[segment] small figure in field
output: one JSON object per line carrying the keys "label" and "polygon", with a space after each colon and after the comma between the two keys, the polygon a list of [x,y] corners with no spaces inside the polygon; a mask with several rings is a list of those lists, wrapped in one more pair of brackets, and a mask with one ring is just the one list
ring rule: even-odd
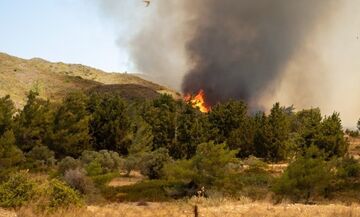
{"label": "small figure in field", "polygon": [[205,197],[205,188],[203,185],[198,192],[197,190],[197,196],[200,197]]}

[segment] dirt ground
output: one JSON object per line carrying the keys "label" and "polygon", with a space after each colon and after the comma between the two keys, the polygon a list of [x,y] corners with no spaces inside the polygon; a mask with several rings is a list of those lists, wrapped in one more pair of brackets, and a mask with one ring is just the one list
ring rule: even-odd
{"label": "dirt ground", "polygon": [[129,176],[130,177],[126,177],[124,176],[113,179],[108,185],[112,187],[116,187],[132,185],[137,184],[135,183],[139,182],[145,178],[139,173],[141,172],[136,171],[132,171]]}

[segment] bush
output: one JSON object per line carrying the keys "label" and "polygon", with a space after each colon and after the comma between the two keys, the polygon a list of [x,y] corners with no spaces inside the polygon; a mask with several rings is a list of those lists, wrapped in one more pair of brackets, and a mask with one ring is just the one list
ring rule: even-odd
{"label": "bush", "polygon": [[244,164],[248,166],[249,168],[249,170],[253,170],[260,171],[265,170],[268,166],[267,164],[260,159],[253,156],[249,156],[244,162]]}
{"label": "bush", "polygon": [[136,156],[128,156],[125,160],[124,164],[124,168],[126,172],[126,176],[129,176],[132,170],[136,169],[138,166],[140,162],[141,158],[137,158]]}
{"label": "bush", "polygon": [[66,171],[64,177],[65,182],[73,188],[80,192],[82,194],[88,194],[93,193],[95,189],[94,185],[92,181],[89,177],[87,177],[84,170],[79,168],[75,168],[77,169],[71,169]]}
{"label": "bush", "polygon": [[233,180],[236,180],[238,184],[239,183],[242,188],[240,189],[234,189],[239,191],[238,192],[234,191],[231,193],[236,194],[240,194],[243,196],[251,198],[254,200],[257,200],[264,199],[267,195],[270,187],[273,183],[274,178],[271,174],[262,168],[250,166],[249,168],[235,178],[231,180],[228,181],[237,183]]}
{"label": "bush", "polygon": [[50,190],[49,207],[52,208],[66,208],[72,206],[78,206],[82,205],[82,200],[79,194],[74,190],[70,187],[64,183],[56,179],[52,179],[50,183]]}
{"label": "bush", "polygon": [[100,163],[97,161],[93,161],[89,163],[90,164],[85,165],[85,169],[88,175],[91,176],[95,176],[103,174],[105,174],[103,168],[102,168]]}
{"label": "bush", "polygon": [[295,161],[289,165],[284,174],[278,179],[273,188],[273,190],[276,194],[287,197],[295,201],[304,200],[307,202],[313,197],[318,196],[328,196],[331,181],[333,177],[332,176],[330,168],[325,160],[323,155],[316,147],[312,146],[306,152],[305,156],[299,158]]}
{"label": "bush", "polygon": [[356,138],[360,136],[359,130],[353,130],[347,129],[346,128],[345,133],[351,137],[352,137]]}
{"label": "bush", "polygon": [[26,154],[26,157],[27,163],[31,164],[27,166],[31,167],[29,168],[41,169],[45,169],[49,167],[54,166],[56,161],[54,152],[50,150],[49,150],[47,146],[35,146],[31,151]]}
{"label": "bush", "polygon": [[184,182],[194,181],[197,185],[202,186],[211,187],[217,183],[223,183],[220,181],[233,173],[233,172],[230,166],[233,163],[238,162],[236,157],[237,151],[228,149],[225,144],[215,144],[212,142],[208,143],[204,143],[199,145],[197,149],[196,155],[190,160],[183,160],[175,162],[176,163],[166,165],[165,170],[164,169],[167,178],[179,181],[186,181]]}
{"label": "bush", "polygon": [[[111,151],[106,150],[102,150],[98,152],[92,151],[85,151],[82,153],[81,160],[85,166],[86,167],[91,164],[94,164],[89,167],[100,166],[102,175],[103,174],[118,171],[122,166],[123,165],[123,161],[120,157],[118,153]],[[95,174],[93,175],[97,175],[99,174]]]}
{"label": "bush", "polygon": [[60,174],[64,175],[67,170],[72,170],[83,167],[82,166],[80,161],[68,156],[61,160],[59,164],[58,163],[59,168],[58,169],[60,173]]}
{"label": "bush", "polygon": [[0,185],[0,206],[3,207],[19,207],[26,204],[31,199],[35,192],[34,188],[36,183],[32,181],[29,176],[26,172],[18,172],[16,173],[11,175],[9,179],[5,182]]}
{"label": "bush", "polygon": [[119,177],[119,173],[109,173],[100,175],[94,176],[91,177],[91,178],[93,181],[96,187],[101,188],[99,189],[104,188],[104,186],[112,180],[117,177]]}
{"label": "bush", "polygon": [[168,149],[160,148],[150,153],[144,154],[142,164],[141,162],[140,169],[142,174],[149,177],[151,179],[158,179],[163,175],[162,170],[165,164],[169,162],[171,158],[170,157],[168,153]]}
{"label": "bush", "polygon": [[340,161],[337,170],[337,176],[341,178],[356,178],[360,176],[360,163],[352,157],[346,157]]}

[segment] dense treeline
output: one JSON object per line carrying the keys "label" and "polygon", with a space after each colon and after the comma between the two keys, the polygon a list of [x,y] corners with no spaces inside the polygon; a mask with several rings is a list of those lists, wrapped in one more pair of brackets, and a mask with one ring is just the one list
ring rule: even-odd
{"label": "dense treeline", "polygon": [[[360,170],[356,163],[347,157],[348,142],[345,138],[339,114],[335,113],[329,116],[323,116],[318,108],[314,108],[295,112],[293,107],[284,107],[276,103],[268,114],[261,112],[254,113],[248,110],[247,105],[240,101],[230,101],[214,106],[209,113],[202,113],[186,102],[174,100],[171,96],[163,95],[154,100],[134,101],[126,101],[117,96],[97,93],[88,95],[78,92],[69,94],[61,103],[54,103],[39,98],[36,92],[30,91],[27,97],[27,102],[22,110],[16,110],[10,96],[0,97],[0,176],[4,178],[12,171],[20,169],[29,169],[35,171],[47,171],[56,168],[56,174],[81,193],[92,192],[87,176],[96,177],[113,173],[121,169],[129,175],[132,170],[138,170],[151,179],[164,179],[180,183],[193,183],[197,186],[217,187],[227,191],[243,188],[239,186],[256,184],[268,186],[271,180],[259,160],[251,160],[250,169],[245,171],[246,176],[239,176],[237,167],[244,159],[261,159],[267,163],[293,162],[279,181],[274,184],[273,191],[280,195],[291,194],[300,197],[296,189],[308,189],[305,196],[308,200],[315,189],[320,189],[325,192],[329,191],[331,164],[343,169],[343,176],[356,177]],[[305,184],[297,179],[307,175],[311,178]],[[313,181],[322,184],[320,188],[312,188]],[[99,181],[103,178],[94,178],[95,187]],[[80,183],[74,179],[84,177]]]}
{"label": "dense treeline", "polygon": [[[275,104],[268,115],[262,112],[251,114],[244,103],[239,101],[232,101],[214,106],[209,114],[202,113],[183,102],[173,100],[170,96],[164,95],[152,101],[144,102],[127,102],[117,96],[105,95],[95,95],[87,96],[81,93],[73,93],[67,96],[61,104],[52,104],[48,101],[38,98],[36,92],[32,91],[28,94],[27,103],[22,111],[16,111],[14,105],[9,96],[0,99],[0,133],[2,144],[7,143],[3,149],[9,155],[19,155],[17,162],[21,160],[21,155],[27,155],[40,147],[53,151],[57,159],[61,159],[67,156],[79,157],[84,150],[109,150],[117,152],[123,156],[127,156],[137,143],[147,143],[144,148],[148,148],[152,151],[162,148],[166,149],[173,159],[189,159],[194,156],[198,145],[205,142],[213,141],[218,144],[225,143],[231,150],[238,150],[237,156],[243,158],[252,155],[273,162],[284,161],[300,153],[313,145],[327,153],[329,157],[334,156],[342,156],[346,153],[347,147],[339,114],[335,113],[330,116],[323,117],[318,109],[312,109],[295,112],[292,107],[281,107],[279,103]],[[151,137],[150,141],[138,141]]]}

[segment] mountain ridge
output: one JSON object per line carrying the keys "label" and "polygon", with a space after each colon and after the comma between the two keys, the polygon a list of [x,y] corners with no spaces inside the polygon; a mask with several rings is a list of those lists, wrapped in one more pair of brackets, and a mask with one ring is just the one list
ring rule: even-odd
{"label": "mountain ridge", "polygon": [[40,92],[40,97],[56,101],[62,99],[68,92],[80,90],[85,91],[101,86],[110,85],[119,85],[118,87],[126,88],[123,84],[130,84],[142,86],[158,93],[164,93],[172,95],[175,98],[182,96],[174,90],[144,79],[129,73],[122,73],[108,72],[88,66],[80,64],[71,64],[60,62],[51,62],[41,58],[24,59],[0,52],[0,96],[10,95],[17,107],[22,107],[25,102],[27,92],[32,89],[36,89]]}

